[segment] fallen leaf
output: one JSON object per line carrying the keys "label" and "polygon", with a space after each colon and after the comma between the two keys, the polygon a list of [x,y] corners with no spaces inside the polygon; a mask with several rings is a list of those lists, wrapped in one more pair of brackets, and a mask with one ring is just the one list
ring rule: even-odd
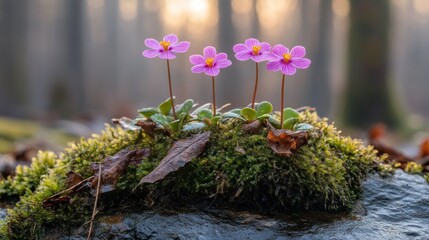
{"label": "fallen leaf", "polygon": [[156,124],[155,122],[147,121],[139,121],[135,122],[135,125],[141,127],[142,130],[148,135],[152,137],[154,136],[154,130],[155,130],[157,125]]}
{"label": "fallen leaf", "polygon": [[123,149],[113,156],[106,157],[104,161],[100,163],[94,163],[90,166],[94,172],[94,178],[91,185],[93,190],[93,195],[98,182],[98,178],[99,164],[102,164],[101,171],[101,180],[100,193],[104,193],[109,192],[115,190],[117,181],[123,175],[130,164],[137,164],[141,162],[142,158],[150,156],[150,148],[144,148],[142,149],[131,150],[127,149]]}
{"label": "fallen leaf", "polygon": [[376,140],[370,140],[369,143],[371,145],[378,151],[377,155],[380,156],[384,154],[388,154],[388,159],[390,162],[405,163],[411,162],[414,160],[406,156],[401,152],[386,144],[383,141],[375,139]]}
{"label": "fallen leaf", "polygon": [[209,132],[202,133],[196,134],[188,138],[179,140],[173,144],[167,155],[163,158],[158,166],[151,172],[146,176],[141,179],[139,185],[146,183],[154,183],[165,178],[169,173],[177,171],[180,168],[184,166],[194,158],[200,155],[209,139],[211,133]]}
{"label": "fallen leaf", "polygon": [[249,123],[243,125],[242,129],[246,132],[250,134],[254,134],[258,133],[261,128],[261,122],[258,120],[256,120]]}
{"label": "fallen leaf", "polygon": [[85,179],[79,174],[74,172],[75,171],[71,171],[66,174],[67,177],[66,182],[66,187],[67,189],[72,187],[76,185],[81,182],[81,181]]}
{"label": "fallen leaf", "polygon": [[429,138],[427,138],[421,143],[420,148],[420,156],[418,157],[425,158],[423,157],[429,156]]}
{"label": "fallen leaf", "polygon": [[134,125],[131,119],[126,117],[122,117],[119,119],[112,119],[112,123],[117,124],[118,124],[123,128],[127,130],[135,131],[140,129],[141,128],[135,125]]}
{"label": "fallen leaf", "polygon": [[386,131],[386,127],[385,124],[381,123],[379,123],[372,126],[369,131],[369,138],[371,141],[380,139],[380,138],[384,136]]}
{"label": "fallen leaf", "polygon": [[67,195],[65,196],[61,196],[54,198],[49,198],[47,199],[42,202],[42,206],[45,208],[51,208],[57,206],[61,204],[70,204],[71,197]]}
{"label": "fallen leaf", "polygon": [[86,178],[88,179],[83,179],[80,174],[71,171],[67,173],[66,185],[66,189],[51,196],[46,199],[42,202],[43,207],[46,208],[51,208],[56,206],[60,204],[70,204],[71,202],[71,197],[81,191],[83,187],[88,186],[87,182],[88,183],[94,177]]}
{"label": "fallen leaf", "polygon": [[270,123],[269,125],[270,129],[268,133],[267,140],[269,147],[277,154],[281,156],[290,157],[293,153],[293,151],[297,150],[301,146],[307,142],[308,136],[308,131],[295,131],[284,129],[278,129],[274,128]]}

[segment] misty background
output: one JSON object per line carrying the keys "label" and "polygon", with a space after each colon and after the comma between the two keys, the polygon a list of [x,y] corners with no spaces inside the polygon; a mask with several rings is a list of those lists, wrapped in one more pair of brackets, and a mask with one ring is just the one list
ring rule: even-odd
{"label": "misty background", "polygon": [[[168,85],[165,59],[145,59],[141,54],[145,47],[144,42],[146,38],[160,39],[168,33],[175,33],[181,41],[191,41],[191,47],[187,53],[178,55],[171,63],[173,91],[179,103],[191,97],[201,104],[211,101],[211,79],[203,74],[191,74],[188,57],[192,54],[201,54],[204,47],[210,45],[227,54],[234,64],[217,76],[217,101],[220,106],[230,102],[234,108],[246,105],[251,101],[255,72],[253,62],[240,62],[234,58],[232,46],[250,37],[269,42],[272,46],[279,43],[291,48],[296,45],[304,45],[312,62],[311,67],[286,78],[285,106],[298,107],[307,105],[316,107],[320,115],[353,127],[365,127],[381,121],[394,126],[406,125],[415,128],[428,128],[429,118],[429,0],[183,0],[0,0],[0,116],[46,121],[62,119],[84,119],[88,121],[107,122],[113,117],[136,117],[138,108],[153,106],[168,98]],[[281,74],[264,71],[265,64],[261,64],[257,101],[266,100],[272,102],[276,110],[279,106]]]}

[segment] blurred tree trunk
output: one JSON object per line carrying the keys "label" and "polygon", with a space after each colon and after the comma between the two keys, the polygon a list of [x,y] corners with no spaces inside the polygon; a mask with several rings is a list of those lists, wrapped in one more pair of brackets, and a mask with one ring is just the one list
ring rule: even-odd
{"label": "blurred tree trunk", "polygon": [[329,58],[331,51],[332,23],[332,1],[328,0],[320,1],[319,22],[316,34],[317,41],[314,41],[312,57],[312,65],[310,71],[310,79],[309,84],[312,84],[308,88],[310,92],[309,96],[310,106],[316,107],[318,112],[322,116],[327,116],[330,112],[331,95],[330,88],[330,62],[325,60]]}
{"label": "blurred tree trunk", "polygon": [[[231,47],[231,43],[235,43],[235,32],[234,25],[232,21],[232,16],[231,1],[218,1],[219,21],[219,29],[218,36],[219,48],[217,48],[218,52],[226,52],[230,61],[234,56]],[[216,82],[217,86],[217,94],[220,101],[216,105],[222,105],[227,102],[240,104],[243,100],[242,90],[237,92],[237,90],[240,87],[236,85],[238,81],[234,81],[237,79],[237,72],[230,69],[225,69],[221,71],[219,80]]]}
{"label": "blurred tree trunk", "polygon": [[27,18],[28,4],[27,0],[22,0],[20,1],[0,1],[0,29],[1,33],[0,42],[0,50],[1,54],[0,61],[0,113],[3,114],[17,116],[27,115],[25,105],[27,100],[26,87],[27,83],[26,68],[27,54],[26,49]]}
{"label": "blurred tree trunk", "polygon": [[383,122],[391,126],[398,126],[400,123],[399,117],[396,112],[392,99],[389,75],[389,49],[390,43],[389,39],[390,21],[390,0],[351,0],[350,25],[348,57],[348,81],[346,86],[345,99],[344,119],[346,124],[356,127],[367,127],[376,122]]}
{"label": "blurred tree trunk", "polygon": [[65,5],[66,21],[66,36],[65,40],[68,47],[66,51],[68,73],[67,78],[71,92],[73,104],[73,111],[77,113],[81,113],[85,111],[85,104],[86,100],[85,91],[85,82],[83,76],[83,63],[82,65],[83,57],[83,0],[73,0],[71,1],[67,1]]}

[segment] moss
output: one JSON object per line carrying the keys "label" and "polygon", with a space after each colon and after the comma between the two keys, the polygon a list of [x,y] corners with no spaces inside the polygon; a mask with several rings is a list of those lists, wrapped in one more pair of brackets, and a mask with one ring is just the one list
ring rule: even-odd
{"label": "moss", "polygon": [[[374,161],[380,161],[372,147],[364,147],[360,141],[340,136],[340,132],[325,119],[319,119],[316,114],[307,112],[301,115],[300,121],[312,124],[315,128],[310,133],[309,141],[290,157],[282,157],[275,155],[266,142],[267,128],[262,128],[258,134],[248,134],[242,130],[242,124],[237,120],[230,120],[217,126],[204,129],[212,132],[210,139],[202,154],[176,173],[169,176],[162,182],[144,187],[141,191],[132,195],[132,191],[141,178],[153,170],[167,153],[174,141],[192,134],[183,132],[177,133],[170,137],[162,133],[158,133],[152,138],[141,132],[127,132],[118,128],[107,127],[103,133],[70,145],[59,157],[48,153],[40,153],[34,161],[39,163],[26,170],[22,177],[30,176],[26,181],[12,186],[14,179],[4,182],[0,190],[13,194],[21,195],[21,199],[14,208],[9,210],[7,219],[1,223],[0,233],[9,238],[36,238],[43,235],[44,230],[54,225],[77,223],[82,224],[88,218],[93,198],[87,193],[83,192],[75,197],[73,204],[59,206],[54,209],[44,209],[41,204],[43,200],[65,188],[66,173],[71,170],[79,173],[85,177],[92,175],[89,166],[92,162],[99,161],[125,148],[147,147],[151,148],[151,156],[144,159],[141,164],[135,167],[130,167],[125,175],[121,177],[117,186],[119,190],[127,194],[118,194],[124,203],[128,198],[141,199],[154,203],[168,201],[179,203],[189,203],[207,200],[215,195],[218,203],[237,204],[241,206],[257,207],[262,211],[304,209],[317,209],[334,210],[349,209],[360,196],[362,191],[361,184],[367,173],[374,165]],[[50,165],[42,171],[36,169],[44,163],[54,161],[54,166]],[[101,204],[108,205],[108,199],[103,199]],[[237,151],[237,146],[246,152]]]}
{"label": "moss", "polygon": [[42,176],[46,175],[50,169],[54,167],[57,160],[57,157],[55,153],[47,151],[45,152],[39,151],[36,157],[32,159],[32,163],[30,167],[18,165],[15,171],[15,175],[13,178],[9,176],[6,180],[0,181],[0,196],[20,196],[26,193],[31,193],[38,186]]}

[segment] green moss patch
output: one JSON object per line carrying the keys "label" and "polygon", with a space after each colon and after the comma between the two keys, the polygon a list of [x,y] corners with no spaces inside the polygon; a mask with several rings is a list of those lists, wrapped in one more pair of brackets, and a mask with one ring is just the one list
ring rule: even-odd
{"label": "green moss patch", "polygon": [[[20,200],[13,209],[9,210],[7,219],[1,223],[0,233],[7,238],[36,238],[42,236],[46,229],[63,225],[82,224],[90,218],[90,213],[94,199],[89,190],[84,189],[74,195],[69,203],[56,205],[50,208],[44,208],[42,202],[51,196],[67,188],[66,177],[70,170],[87,178],[93,175],[90,165],[95,162],[100,162],[124,149],[150,148],[150,157],[144,157],[140,164],[128,167],[126,173],[120,177],[116,186],[118,194],[101,196],[101,205],[103,209],[112,208],[132,202],[138,206],[147,207],[159,206],[166,202],[180,204],[211,202],[250,208],[262,212],[321,209],[326,210],[346,210],[351,208],[362,193],[361,184],[367,173],[379,159],[372,147],[366,147],[358,140],[340,136],[340,132],[325,119],[321,119],[314,113],[307,112],[300,115],[299,122],[310,124],[315,127],[309,130],[307,143],[298,148],[290,157],[280,156],[274,153],[267,143],[268,129],[264,123],[258,131],[251,133],[243,130],[243,123],[235,118],[215,125],[209,125],[193,132],[180,132],[169,135],[164,132],[156,132],[151,137],[140,131],[126,131],[120,128],[107,127],[103,133],[71,145],[60,155],[41,151],[30,168],[22,169],[15,179],[7,179],[0,183],[0,196],[19,196]],[[142,178],[150,173],[167,154],[174,142],[203,131],[210,131],[211,135],[201,154],[176,172],[169,174],[164,180],[151,184],[145,184],[135,189]]]}

